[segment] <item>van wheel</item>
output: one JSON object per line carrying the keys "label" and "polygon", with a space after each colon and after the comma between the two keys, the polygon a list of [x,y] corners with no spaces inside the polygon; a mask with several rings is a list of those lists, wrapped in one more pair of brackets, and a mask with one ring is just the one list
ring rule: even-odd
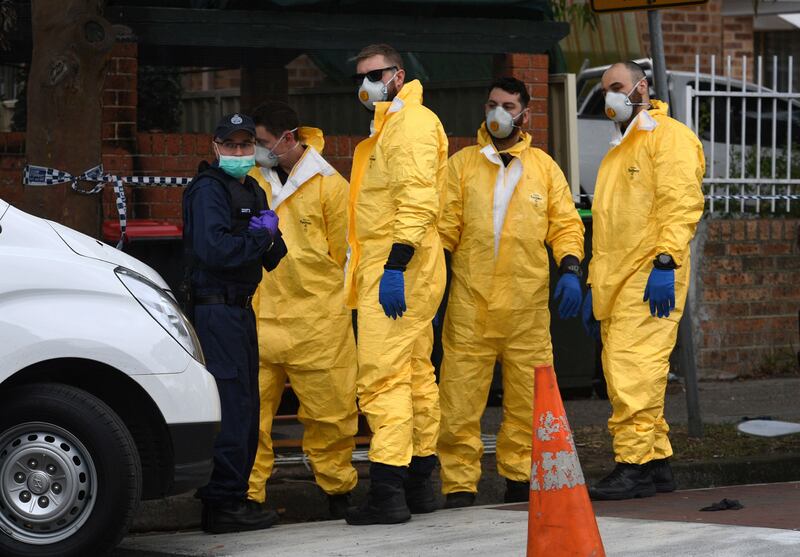
{"label": "van wheel", "polygon": [[6,535],[0,535],[0,555],[34,557],[105,555],[115,547],[127,531],[141,496],[141,465],[134,441],[121,419],[101,400],[85,391],[68,385],[47,383],[21,386],[4,392],[0,404],[0,529]]}

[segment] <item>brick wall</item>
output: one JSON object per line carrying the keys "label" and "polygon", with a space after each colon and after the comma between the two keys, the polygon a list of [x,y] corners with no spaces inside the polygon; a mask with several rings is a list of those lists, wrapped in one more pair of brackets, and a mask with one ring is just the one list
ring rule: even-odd
{"label": "brick wall", "polygon": [[[741,77],[742,71],[742,56],[748,56],[747,79],[752,81],[754,75],[753,70],[755,64],[754,55],[754,16],[729,16],[723,18],[723,56],[732,56],[731,65],[731,75]],[[718,64],[726,64],[726,61],[719,61]]]}
{"label": "brick wall", "polygon": [[698,230],[698,242],[694,260],[696,264],[695,295],[695,338],[699,372],[702,378],[740,376],[776,372],[776,367],[787,366],[796,369],[796,353],[798,349],[798,310],[800,306],[800,249],[798,243],[799,219],[770,218],[747,220],[704,220]]}
{"label": "brick wall", "polygon": [[287,64],[286,67],[288,73],[289,89],[304,88],[311,88],[320,85],[325,79],[325,75],[314,63],[307,55],[304,54],[299,56]]}
{"label": "brick wall", "polygon": [[[711,67],[710,62],[712,54],[717,56],[716,71],[718,75],[723,73],[725,69],[724,56],[732,56],[732,74],[741,76],[741,56],[746,55],[750,57],[748,69],[748,78],[752,78],[752,58],[754,54],[753,27],[753,16],[723,16],[721,12],[722,0],[710,0],[706,4],[661,10],[662,16],[662,27],[666,65],[669,70],[695,71],[695,55],[700,54],[700,68],[702,72],[710,73]],[[637,13],[637,22],[643,49],[642,56],[651,56],[649,28],[646,10]]]}

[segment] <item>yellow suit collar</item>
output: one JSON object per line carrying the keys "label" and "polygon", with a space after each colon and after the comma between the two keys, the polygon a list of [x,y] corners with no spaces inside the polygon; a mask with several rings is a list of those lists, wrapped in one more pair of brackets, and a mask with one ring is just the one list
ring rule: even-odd
{"label": "yellow suit collar", "polygon": [[405,84],[392,101],[381,102],[375,103],[375,114],[372,133],[373,135],[379,133],[390,114],[401,111],[406,104],[422,104],[423,94],[423,88],[418,79]]}
{"label": "yellow suit collar", "polygon": [[[518,158],[526,149],[530,148],[532,138],[531,138],[530,134],[520,130],[519,141],[507,149],[497,153],[506,153]],[[477,140],[482,152],[491,151],[498,152],[492,140],[492,136],[487,132],[484,121],[479,129],[477,135]]]}

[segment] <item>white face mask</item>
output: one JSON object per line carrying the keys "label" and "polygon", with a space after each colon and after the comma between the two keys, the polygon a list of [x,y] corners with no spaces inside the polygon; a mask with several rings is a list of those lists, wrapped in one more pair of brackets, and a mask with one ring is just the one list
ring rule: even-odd
{"label": "white face mask", "polygon": [[521,117],[525,110],[521,111],[518,115],[513,116],[501,106],[497,106],[487,111],[485,120],[487,131],[494,137],[500,139],[505,139],[511,135],[515,127],[520,127],[514,122]]}
{"label": "white face mask", "polygon": [[374,111],[375,109],[374,103],[388,100],[388,84],[397,76],[398,70],[391,77],[385,84],[381,81],[372,82],[365,76],[361,85],[358,91],[358,97],[361,103],[369,110]]}
{"label": "white face mask", "polygon": [[[286,137],[284,134],[271,149],[256,145],[255,152],[255,161],[259,166],[267,168],[273,168],[277,166],[281,157],[287,153],[284,153],[279,155],[275,153],[275,149]],[[291,133],[295,132],[298,128],[294,128],[288,132]]]}
{"label": "white face mask", "polygon": [[623,123],[629,121],[632,116],[634,106],[648,106],[650,103],[632,103],[629,97],[635,91],[637,86],[643,79],[636,83],[631,91],[627,95],[620,92],[608,92],[605,96],[605,110],[606,116],[616,122]]}

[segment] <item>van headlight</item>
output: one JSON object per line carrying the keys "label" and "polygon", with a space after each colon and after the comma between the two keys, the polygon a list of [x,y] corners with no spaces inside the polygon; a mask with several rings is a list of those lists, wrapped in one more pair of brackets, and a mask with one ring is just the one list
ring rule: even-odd
{"label": "van headlight", "polygon": [[186,350],[191,356],[205,366],[205,361],[199,340],[193,327],[172,296],[164,290],[142,275],[124,267],[116,267],[115,273],[126,288],[156,322]]}

